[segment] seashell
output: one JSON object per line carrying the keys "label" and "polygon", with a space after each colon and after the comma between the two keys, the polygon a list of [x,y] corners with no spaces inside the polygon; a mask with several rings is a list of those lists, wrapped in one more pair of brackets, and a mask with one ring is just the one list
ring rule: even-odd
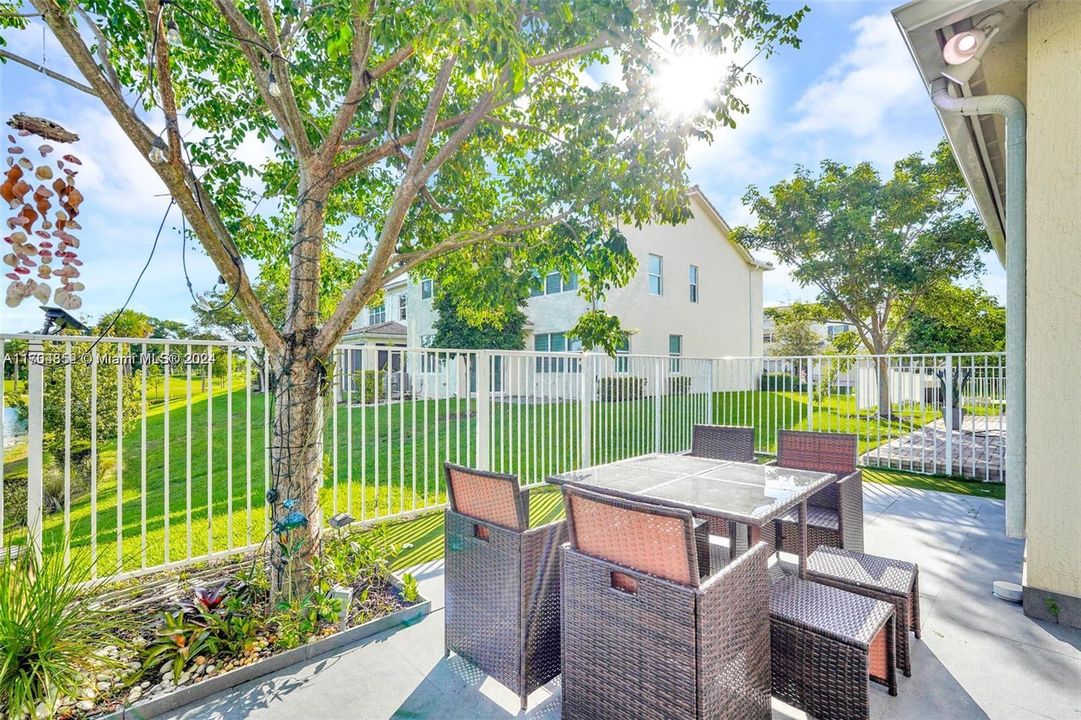
{"label": "seashell", "polygon": [[31,187],[25,180],[19,179],[14,185],[12,189],[15,198],[21,202],[26,193],[30,191]]}
{"label": "seashell", "polygon": [[67,284],[68,289],[72,291],[80,291],[85,290],[85,285],[80,282],[72,282]]}
{"label": "seashell", "polygon": [[28,219],[28,229],[32,228],[33,224],[42,216],[31,206],[28,204],[23,206],[22,211],[21,209],[20,214]]}
{"label": "seashell", "polygon": [[14,155],[22,154],[25,151],[20,147],[14,145],[7,148],[9,154]]}
{"label": "seashell", "polygon": [[17,160],[19,166],[28,171],[33,169],[33,163],[27,157],[22,157]]}
{"label": "seashell", "polygon": [[14,268],[14,272],[15,272],[21,275],[27,274],[31,273],[28,267],[21,266]]}
{"label": "seashell", "polygon": [[41,265],[38,270],[38,276],[43,279],[50,279],[52,276],[52,270],[51,266],[47,265]]}
{"label": "seashell", "polygon": [[58,194],[62,194],[67,187],[67,183],[61,178],[56,178],[52,184],[52,189]]}
{"label": "seashell", "polygon": [[65,161],[73,163],[77,165],[81,165],[82,161],[77,157],[71,154],[66,154],[62,157]]}
{"label": "seashell", "polygon": [[27,240],[27,235],[21,230],[16,230],[9,235],[8,238],[12,242],[18,244],[25,243]]}
{"label": "seashell", "polygon": [[29,221],[25,216],[20,214],[20,215],[10,218],[6,221],[11,227],[18,226],[23,226],[27,225]]}
{"label": "seashell", "polygon": [[9,134],[7,136],[8,141],[13,144],[17,142],[16,138],[13,135]]}
{"label": "seashell", "polygon": [[17,266],[19,262],[19,258],[13,253],[8,253],[3,256],[3,263],[11,267]]}
{"label": "seashell", "polygon": [[69,256],[66,261],[71,264],[80,267],[84,264],[82,261],[74,257]]}
{"label": "seashell", "polygon": [[41,198],[49,198],[53,197],[54,193],[53,191],[43,185],[39,185],[35,190],[35,196]]}
{"label": "seashell", "polygon": [[18,165],[13,165],[5,172],[6,178],[14,182],[20,179],[24,174],[23,169]]}
{"label": "seashell", "polygon": [[77,172],[67,168],[64,168],[63,171],[65,174],[69,179],[73,178],[78,174]]}
{"label": "seashell", "polygon": [[51,250],[43,249],[39,249],[39,257],[42,263],[49,263],[53,258],[53,254]]}
{"label": "seashell", "polygon": [[47,156],[49,153],[53,152],[54,148],[50,145],[46,144],[41,144],[38,149],[42,156],[43,157]]}
{"label": "seashell", "polygon": [[53,178],[53,172],[51,168],[47,165],[41,165],[36,168],[35,172],[35,176],[40,180],[48,180]]}
{"label": "seashell", "polygon": [[0,183],[0,198],[7,202],[12,209],[16,208],[17,204],[14,192],[14,182],[10,180]]}
{"label": "seashell", "polygon": [[68,228],[79,230],[83,228],[77,221],[72,218],[67,221],[66,226]]}
{"label": "seashell", "polygon": [[31,131],[24,129],[20,129],[17,134],[21,137],[25,137],[30,135]]}
{"label": "seashell", "polygon": [[52,294],[52,290],[48,284],[42,283],[38,283],[36,287],[35,286],[31,292],[33,297],[43,304],[48,302],[49,299]]}
{"label": "seashell", "polygon": [[17,274],[13,272],[7,272],[4,277],[14,280],[18,280],[20,276]]}
{"label": "seashell", "polygon": [[45,249],[51,249],[54,247],[52,242],[47,240],[43,240],[43,241],[39,243],[39,248],[44,250]]}
{"label": "seashell", "polygon": [[39,230],[35,231],[35,235],[43,239],[48,239],[51,235],[43,229],[44,230]]}
{"label": "seashell", "polygon": [[21,261],[23,266],[28,267],[36,267],[37,263],[28,256],[22,256]]}
{"label": "seashell", "polygon": [[47,220],[44,220],[42,224],[42,229],[44,230],[48,230],[52,228],[53,227],[53,223]]}

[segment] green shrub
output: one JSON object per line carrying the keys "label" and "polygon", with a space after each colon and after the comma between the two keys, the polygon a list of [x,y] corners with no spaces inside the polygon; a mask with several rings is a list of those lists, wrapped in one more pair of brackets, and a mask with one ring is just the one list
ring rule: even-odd
{"label": "green shrub", "polygon": [[387,391],[387,370],[363,370],[354,373],[354,389],[353,393],[354,401],[366,404],[374,403],[376,399],[376,388],[378,384],[378,398],[385,399]]}
{"label": "green shrub", "polygon": [[691,386],[691,378],[688,376],[673,376],[668,378],[668,395],[685,395],[689,394]]}
{"label": "green shrub", "polygon": [[791,391],[802,392],[806,390],[806,385],[799,376],[788,373],[780,372],[763,372],[760,381],[760,390],[765,391]]}
{"label": "green shrub", "polygon": [[600,379],[598,383],[598,397],[601,402],[611,402],[635,400],[641,399],[645,396],[646,379],[641,377],[623,376],[619,377],[605,377]]}
{"label": "green shrub", "polygon": [[99,652],[105,647],[124,645],[116,634],[124,619],[92,603],[93,590],[101,585],[83,586],[88,579],[85,569],[91,567],[88,558],[75,554],[65,563],[63,551],[46,554],[40,560],[28,546],[15,559],[0,563],[0,716],[14,718],[33,716],[39,703],[52,710],[59,697],[75,697],[85,682],[80,676],[96,667],[121,664]]}

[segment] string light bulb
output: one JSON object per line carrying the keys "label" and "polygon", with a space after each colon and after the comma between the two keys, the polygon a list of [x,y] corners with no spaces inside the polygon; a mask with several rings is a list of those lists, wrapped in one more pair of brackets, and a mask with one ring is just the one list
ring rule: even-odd
{"label": "string light bulb", "polygon": [[372,106],[377,113],[383,109],[383,101],[380,93],[377,87],[373,91],[372,102]]}
{"label": "string light bulb", "polygon": [[278,98],[283,94],[280,86],[273,71],[271,70],[268,75],[268,91],[271,96]]}
{"label": "string light bulb", "polygon": [[169,44],[173,46],[183,46],[183,39],[177,25],[171,17],[166,23],[166,37]]}
{"label": "string light bulb", "polygon": [[163,139],[159,137],[155,137],[153,141],[147,157],[152,163],[157,164],[164,163],[167,159],[167,146]]}

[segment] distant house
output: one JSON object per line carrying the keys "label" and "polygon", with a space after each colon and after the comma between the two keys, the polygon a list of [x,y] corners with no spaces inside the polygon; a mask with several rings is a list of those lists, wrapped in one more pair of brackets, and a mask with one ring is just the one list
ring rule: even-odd
{"label": "distant house", "polygon": [[[830,319],[811,323],[811,328],[818,336],[820,340],[819,345],[823,349],[834,337],[844,332],[857,330],[855,325],[847,320],[838,320]],[[769,310],[782,311],[788,306],[773,306],[763,313],[763,347],[765,355],[772,355],[771,350],[777,341],[775,335],[776,321]]]}
{"label": "distant house", "polygon": [[[605,310],[619,317],[624,327],[633,334],[621,352],[679,357],[753,356],[762,355],[762,278],[771,265],[755,259],[746,249],[732,240],[727,223],[697,187],[690,194],[692,218],[682,225],[654,225],[623,230],[638,262],[638,272],[625,287],[612,290],[602,304]],[[432,280],[400,279],[387,286],[382,304],[365,308],[343,342],[362,345],[430,347],[434,338],[436,314],[432,305],[436,289]],[[581,343],[566,336],[590,304],[578,294],[578,278],[554,273],[540,278],[524,309],[528,319],[526,349],[544,352],[579,351]]]}

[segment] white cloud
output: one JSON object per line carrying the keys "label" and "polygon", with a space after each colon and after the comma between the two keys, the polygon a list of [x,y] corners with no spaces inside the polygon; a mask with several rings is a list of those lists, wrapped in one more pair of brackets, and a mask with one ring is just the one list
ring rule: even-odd
{"label": "white cloud", "polygon": [[850,26],[853,47],[830,68],[823,79],[810,87],[795,104],[795,110],[802,115],[792,128],[801,131],[845,130],[858,137],[868,137],[877,133],[891,116],[905,113],[917,102],[921,107],[928,105],[926,95],[893,18],[888,14],[863,17]]}

